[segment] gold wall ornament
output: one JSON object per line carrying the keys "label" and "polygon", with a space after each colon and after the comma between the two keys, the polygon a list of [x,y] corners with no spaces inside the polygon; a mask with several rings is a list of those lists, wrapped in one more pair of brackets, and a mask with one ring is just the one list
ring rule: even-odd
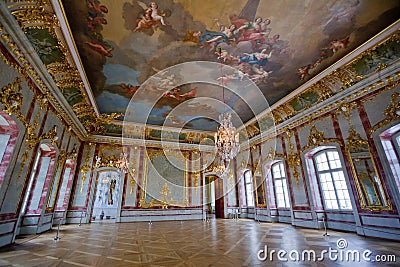
{"label": "gold wall ornament", "polygon": [[163,197],[162,204],[162,209],[168,209],[168,202],[167,198],[169,194],[170,195],[171,192],[169,187],[167,183],[165,183],[162,188],[160,192],[160,193]]}
{"label": "gold wall ornament", "polygon": [[303,152],[312,148],[314,148],[324,144],[335,143],[340,144],[338,145],[343,146],[343,142],[339,139],[335,138],[326,138],[324,135],[324,133],[318,130],[314,124],[310,129],[310,133],[308,137],[308,144],[300,150]]}
{"label": "gold wall ornament", "polygon": [[195,193],[197,197],[199,194],[199,186],[200,172],[194,172],[193,174],[192,172],[193,186],[195,189]]}
{"label": "gold wall ornament", "polygon": [[131,173],[130,186],[130,195],[134,194],[133,193],[133,190],[135,182],[134,175],[134,170],[132,174]]}
{"label": "gold wall ornament", "polygon": [[90,154],[91,146],[89,143],[89,146],[87,154],[85,160],[84,165],[81,166],[79,172],[82,173],[81,179],[80,192],[81,193],[82,193],[84,184],[87,177],[87,175],[92,169],[92,168],[89,164],[90,158]]}
{"label": "gold wall ornament", "polygon": [[358,152],[367,151],[368,149],[368,142],[365,140],[363,140],[359,133],[355,130],[353,126],[351,126],[348,131],[349,133],[348,138],[346,138],[346,147],[352,151],[353,152]]}
{"label": "gold wall ornament", "polygon": [[0,99],[1,103],[5,108],[2,110],[5,112],[9,115],[15,114],[18,118],[24,122],[25,121],[25,117],[23,116],[21,112],[21,108],[23,100],[23,96],[21,92],[20,93],[21,87],[21,80],[20,78],[16,78],[12,83],[5,86],[0,89]]}
{"label": "gold wall ornament", "polygon": [[49,27],[53,27],[58,24],[57,18],[52,10],[50,1],[42,0],[35,1],[21,1],[18,3],[7,6],[11,11],[11,13],[15,18],[18,22],[23,30],[27,27],[31,27],[33,25],[46,25]]}
{"label": "gold wall ornament", "polygon": [[384,111],[385,119],[376,124],[372,127],[371,128],[369,133],[371,135],[377,130],[389,124],[394,121],[399,120],[400,120],[400,92],[396,92],[392,94],[390,103],[389,104]]}
{"label": "gold wall ornament", "polygon": [[285,130],[286,135],[289,145],[289,151],[285,157],[284,157],[288,164],[288,165],[292,171],[293,176],[296,182],[296,185],[299,186],[300,178],[300,174],[298,169],[300,166],[301,162],[300,157],[300,153],[294,150],[294,145],[291,140],[291,138],[293,135],[292,131],[288,129]]}
{"label": "gold wall ornament", "polygon": [[264,160],[265,161],[271,161],[275,158],[277,153],[276,154],[276,150],[271,147],[270,147],[269,151],[268,151],[266,156]]}
{"label": "gold wall ornament", "polygon": [[299,186],[300,178],[300,174],[298,168],[299,167],[300,167],[301,162],[300,158],[300,154],[296,152],[292,152],[292,153],[287,154],[285,158],[287,162],[289,167],[293,170],[293,176],[296,182],[296,185]]}
{"label": "gold wall ornament", "polygon": [[71,151],[67,153],[67,159],[72,159],[70,160],[76,161],[78,155],[77,150],[77,146],[75,143]]}
{"label": "gold wall ornament", "polygon": [[344,102],[339,104],[335,112],[336,114],[340,114],[343,115],[349,126],[350,128],[352,125],[351,119],[352,115],[352,111],[357,107],[357,104],[354,102]]}
{"label": "gold wall ornament", "polygon": [[27,150],[31,150],[32,149],[43,140],[48,139],[50,140],[51,144],[55,145],[57,140],[58,140],[57,131],[57,126],[55,125],[45,134],[41,136],[37,137],[35,133],[35,127],[31,125],[27,125],[27,137],[25,141],[27,142]]}

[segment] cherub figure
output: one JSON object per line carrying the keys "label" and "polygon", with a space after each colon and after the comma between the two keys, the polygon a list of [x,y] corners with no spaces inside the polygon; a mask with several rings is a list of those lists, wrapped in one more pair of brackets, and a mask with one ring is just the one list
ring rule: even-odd
{"label": "cherub figure", "polygon": [[137,19],[137,25],[135,29],[134,30],[135,32],[138,31],[145,29],[149,29],[153,24],[153,21],[150,13],[149,12],[145,12],[144,16],[140,19]]}
{"label": "cherub figure", "polygon": [[163,25],[165,26],[167,24],[165,24],[163,16],[166,16],[163,14],[159,14],[158,6],[155,2],[151,2],[150,5],[151,12],[151,16],[154,22],[158,22],[158,21]]}
{"label": "cherub figure", "polygon": [[154,27],[154,29],[157,29],[159,25],[160,24],[165,26],[166,24],[164,20],[164,16],[166,16],[166,14],[158,9],[158,4],[154,2],[151,2],[148,7],[143,3],[138,1],[138,2],[142,7],[144,9],[144,13],[142,17],[143,18],[140,18],[136,19],[136,27],[133,31],[140,31]]}

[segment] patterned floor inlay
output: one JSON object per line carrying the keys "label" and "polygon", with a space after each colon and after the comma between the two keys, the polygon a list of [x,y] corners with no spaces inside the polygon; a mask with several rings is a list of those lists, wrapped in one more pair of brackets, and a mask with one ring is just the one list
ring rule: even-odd
{"label": "patterned floor inlay", "polygon": [[[238,221],[214,219],[209,222],[198,221],[138,223],[94,223],[80,226],[76,225],[62,225],[60,232],[60,240],[54,241],[56,230],[39,235],[30,235],[19,237],[14,245],[0,248],[0,266],[116,266],[230,266],[359,266],[400,266],[400,242],[363,237],[352,233],[329,231],[329,236],[323,236],[324,231],[294,227],[288,224],[276,223],[258,223],[254,221],[242,219]],[[386,262],[377,262],[376,259],[386,259]]]}

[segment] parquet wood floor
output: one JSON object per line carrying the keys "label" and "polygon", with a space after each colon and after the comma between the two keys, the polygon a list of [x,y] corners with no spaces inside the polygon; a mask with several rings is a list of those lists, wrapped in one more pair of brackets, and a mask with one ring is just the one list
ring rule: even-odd
{"label": "parquet wood floor", "polygon": [[[14,245],[0,249],[0,266],[134,266],[277,266],[399,266],[400,258],[400,242],[363,237],[352,233],[328,231],[329,236],[323,236],[324,231],[318,230],[294,227],[288,224],[278,223],[259,223],[252,220],[240,219],[239,221],[218,219],[214,219],[209,222],[199,221],[177,221],[145,223],[96,223],[81,225],[62,225],[59,236],[60,240],[54,241],[56,230],[38,235],[31,235],[18,238]],[[296,255],[294,251],[301,253],[305,250],[314,250],[318,258],[323,250],[335,249],[339,251],[337,242],[339,238],[344,238],[348,245],[342,251],[357,250],[361,253],[367,249],[372,252],[371,257],[378,255],[395,255],[397,262],[385,263],[360,261],[360,262],[332,260],[326,254],[322,261],[294,261],[289,258],[290,252],[293,259]],[[264,254],[258,251],[264,250],[266,245],[269,253],[273,250],[285,250],[288,261],[280,261],[275,253],[271,262],[268,258],[264,261],[260,260]]]}

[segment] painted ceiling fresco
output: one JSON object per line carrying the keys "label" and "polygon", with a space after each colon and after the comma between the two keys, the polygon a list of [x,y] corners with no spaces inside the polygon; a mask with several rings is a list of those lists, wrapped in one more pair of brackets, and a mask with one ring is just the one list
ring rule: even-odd
{"label": "painted ceiling fresco", "polygon": [[[275,1],[245,0],[219,1],[184,0],[135,1],[115,0],[88,0],[80,1],[62,0],[64,9],[88,79],[99,109],[101,113],[119,112],[125,114],[121,119],[142,123],[215,131],[217,124],[215,120],[225,108],[222,101],[238,114],[237,121],[246,122],[275,102],[282,98],[399,19],[400,1],[360,0],[341,0],[331,1],[310,0],[306,1],[290,0]],[[202,67],[202,62],[215,62],[214,67]],[[184,70],[181,63],[196,62],[194,66],[190,65]],[[241,86],[244,80],[254,87]],[[148,115],[142,115],[141,109],[150,111]],[[205,80],[194,76],[199,72]],[[222,92],[221,84],[228,89]],[[192,73],[193,79],[187,79]],[[267,101],[260,101],[264,96]],[[131,114],[132,109],[137,113]],[[261,94],[255,93],[258,89]]]}

